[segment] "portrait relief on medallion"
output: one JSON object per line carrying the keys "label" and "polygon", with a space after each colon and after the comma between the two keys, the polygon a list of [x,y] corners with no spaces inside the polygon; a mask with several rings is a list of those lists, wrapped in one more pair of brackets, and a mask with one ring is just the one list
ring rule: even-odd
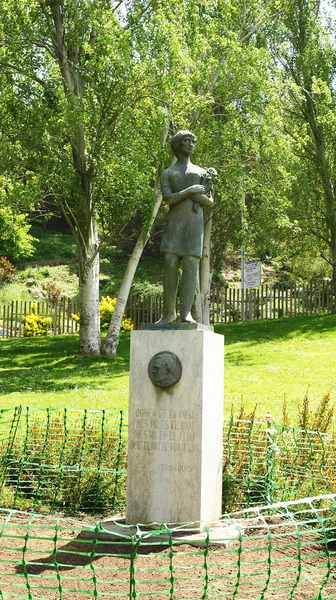
{"label": "portrait relief on medallion", "polygon": [[168,351],[162,351],[153,356],[149,364],[148,370],[149,376],[153,384],[163,388],[167,388],[173,386],[180,380],[182,372],[182,366],[180,360],[175,354]]}

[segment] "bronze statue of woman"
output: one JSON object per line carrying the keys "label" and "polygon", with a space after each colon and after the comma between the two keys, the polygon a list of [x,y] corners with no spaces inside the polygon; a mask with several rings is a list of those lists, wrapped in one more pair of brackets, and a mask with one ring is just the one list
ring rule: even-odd
{"label": "bronze statue of woman", "polygon": [[[182,261],[182,301],[180,318],[181,322],[190,323],[195,322],[191,315],[191,310],[196,291],[199,269],[199,264],[203,248],[204,222],[203,208],[213,206],[211,174],[206,170],[192,163],[190,157],[195,148],[195,136],[192,132],[183,130],[174,135],[171,140],[171,148],[177,160],[174,165],[163,171],[161,178],[162,191],[164,200],[170,207],[163,234],[160,248],[164,253],[164,314],[156,324],[161,325],[172,323],[176,320],[176,299],[179,276],[179,266]],[[213,175],[217,173],[213,169]]]}

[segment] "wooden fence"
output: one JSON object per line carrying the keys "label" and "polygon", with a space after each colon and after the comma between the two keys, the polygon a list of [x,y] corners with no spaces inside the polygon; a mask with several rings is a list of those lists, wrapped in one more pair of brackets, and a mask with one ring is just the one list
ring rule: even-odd
{"label": "wooden fence", "polygon": [[71,299],[63,298],[57,302],[52,302],[42,301],[38,302],[30,301],[26,302],[14,301],[6,305],[0,305],[0,337],[4,338],[23,337],[24,317],[32,313],[32,305],[36,306],[36,314],[46,317],[50,317],[52,319],[49,330],[50,334],[55,335],[66,333],[76,333],[79,328],[78,321],[72,317],[78,313],[78,302],[77,298]]}
{"label": "wooden fence", "polygon": [[[276,284],[263,285],[260,287],[242,291],[243,290],[233,288],[213,287],[210,296],[210,323],[228,323],[233,321],[244,320],[274,319],[284,316],[295,316],[335,312],[336,300],[335,288],[331,281],[316,281],[306,285],[287,286]],[[132,295],[129,299],[126,310],[126,316],[132,319],[135,329],[139,329],[140,323],[153,323],[159,319],[163,311],[163,300],[161,296],[150,296],[142,298],[137,295]]]}
{"label": "wooden fence", "polygon": [[[210,323],[228,323],[233,321],[244,320],[274,319],[284,316],[294,316],[336,312],[336,296],[334,284],[328,281],[317,281],[306,285],[300,286],[264,285],[260,287],[242,291],[238,289],[214,287],[211,291],[210,304]],[[68,333],[77,333],[79,326],[78,321],[73,318],[73,314],[78,314],[78,299],[62,299],[58,303],[42,302],[12,302],[7,305],[0,306],[0,338],[23,337],[24,316],[32,312],[32,304],[36,305],[36,313],[42,316],[50,316],[52,320],[49,333],[53,335]],[[143,297],[133,294],[129,298],[124,316],[132,319],[135,329],[139,328],[141,323],[153,323],[159,319],[163,311],[163,299],[160,295]]]}

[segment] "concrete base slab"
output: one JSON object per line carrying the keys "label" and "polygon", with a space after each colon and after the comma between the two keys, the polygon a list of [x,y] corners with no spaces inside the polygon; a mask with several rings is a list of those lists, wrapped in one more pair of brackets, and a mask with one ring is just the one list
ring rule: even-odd
{"label": "concrete base slab", "polygon": [[[100,522],[98,533],[95,527],[89,527],[81,531],[80,536],[83,539],[91,539],[95,538],[101,541],[129,542],[133,536],[141,539],[144,543],[154,545],[158,544],[162,545],[169,544],[170,536],[168,524],[166,528],[155,524],[150,525],[127,525],[123,517],[118,517],[113,519],[107,519]],[[240,538],[244,532],[244,525],[240,522],[224,520],[213,523],[210,527],[205,530],[202,526],[189,528],[188,525],[181,525],[177,528],[171,529],[174,545],[179,544],[186,544],[198,546],[207,544],[212,545],[218,545],[224,547],[229,547],[230,543]]]}

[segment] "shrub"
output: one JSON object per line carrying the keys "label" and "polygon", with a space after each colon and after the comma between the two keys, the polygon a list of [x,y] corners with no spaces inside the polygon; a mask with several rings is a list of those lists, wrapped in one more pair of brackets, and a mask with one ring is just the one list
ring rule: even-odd
{"label": "shrub", "polygon": [[28,233],[31,227],[27,220],[27,216],[23,214],[18,214],[8,206],[4,208],[0,208],[0,252],[7,255],[13,260],[23,260],[33,255],[35,238]]}
{"label": "shrub", "polygon": [[2,256],[0,256],[0,286],[9,282],[14,278],[16,271],[16,269],[12,263],[6,258]]}
{"label": "shrub", "polygon": [[134,282],[132,286],[132,293],[139,295],[142,300],[146,297],[151,296],[161,296],[163,293],[163,288],[162,284],[154,283],[148,282],[150,281],[144,280],[146,281]]}
{"label": "shrub", "polygon": [[62,293],[61,288],[60,288],[52,281],[50,280],[45,283],[42,287],[46,294],[47,298],[50,302],[57,302],[60,298]]}
{"label": "shrub", "polygon": [[[112,298],[108,296],[101,298],[100,305],[100,313],[101,331],[107,331],[112,315],[115,309],[116,303],[116,298]],[[130,331],[133,329],[133,325],[131,319],[123,318],[121,324],[121,331]]]}
{"label": "shrub", "polygon": [[51,317],[42,316],[37,314],[37,305],[33,303],[31,310],[31,314],[25,316],[24,321],[24,328],[23,326],[24,337],[36,337],[47,336],[49,327],[52,321]]}

